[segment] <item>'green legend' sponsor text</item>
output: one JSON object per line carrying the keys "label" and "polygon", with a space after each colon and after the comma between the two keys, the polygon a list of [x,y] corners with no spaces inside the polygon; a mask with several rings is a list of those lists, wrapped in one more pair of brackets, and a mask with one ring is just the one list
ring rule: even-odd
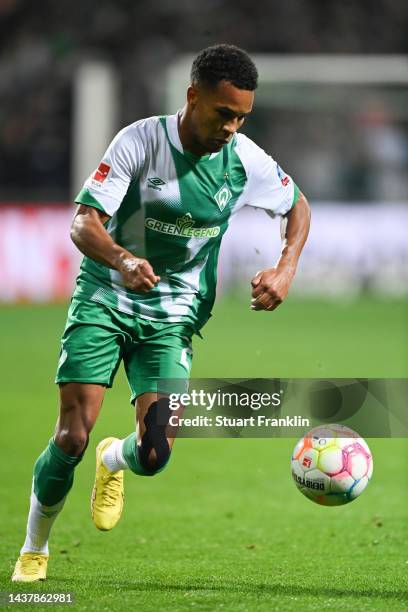
{"label": "'green legend' sponsor text", "polygon": [[175,224],[165,222],[151,218],[147,218],[145,221],[145,225],[148,229],[162,233],[190,238],[190,237],[203,238],[210,238],[218,236],[220,232],[220,226],[218,226],[203,228],[193,227],[195,222],[192,218],[190,213],[188,213],[182,217],[177,218]]}

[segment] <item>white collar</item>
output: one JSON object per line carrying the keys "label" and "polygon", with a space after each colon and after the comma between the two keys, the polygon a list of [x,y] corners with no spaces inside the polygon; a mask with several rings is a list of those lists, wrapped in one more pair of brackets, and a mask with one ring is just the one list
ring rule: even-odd
{"label": "white collar", "polygon": [[[178,127],[179,119],[182,109],[179,109],[176,114],[172,115],[168,115],[166,118],[166,126],[169,139],[172,145],[182,154],[184,154],[184,150],[180,139]],[[219,155],[219,151],[214,153],[212,153],[209,159],[212,159],[218,155]]]}
{"label": "white collar", "polygon": [[168,115],[166,118],[166,122],[167,132],[172,145],[182,154],[184,153],[183,147],[180,138],[178,129],[178,125],[179,115],[181,113],[180,109],[176,114],[172,115]]}

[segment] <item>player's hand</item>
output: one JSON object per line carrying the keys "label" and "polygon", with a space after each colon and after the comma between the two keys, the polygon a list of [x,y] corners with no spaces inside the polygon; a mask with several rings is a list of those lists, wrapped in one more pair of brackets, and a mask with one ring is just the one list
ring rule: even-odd
{"label": "player's hand", "polygon": [[289,290],[290,285],[293,278],[293,271],[286,269],[279,270],[276,268],[272,268],[263,271],[259,271],[251,281],[252,289],[252,293],[251,310],[264,310],[271,311],[277,308],[285,298]]}
{"label": "player's hand", "polygon": [[127,255],[122,257],[118,266],[118,270],[122,276],[124,284],[127,288],[131,289],[137,292],[146,293],[152,289],[160,280],[160,277],[155,274],[151,265],[146,259],[138,258],[134,256]]}

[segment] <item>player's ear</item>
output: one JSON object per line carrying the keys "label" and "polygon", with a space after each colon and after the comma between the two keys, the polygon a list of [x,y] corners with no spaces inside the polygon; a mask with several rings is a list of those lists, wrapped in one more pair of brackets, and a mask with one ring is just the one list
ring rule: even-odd
{"label": "player's ear", "polygon": [[195,84],[193,83],[188,87],[187,92],[187,103],[193,107],[197,104],[198,93],[198,90]]}

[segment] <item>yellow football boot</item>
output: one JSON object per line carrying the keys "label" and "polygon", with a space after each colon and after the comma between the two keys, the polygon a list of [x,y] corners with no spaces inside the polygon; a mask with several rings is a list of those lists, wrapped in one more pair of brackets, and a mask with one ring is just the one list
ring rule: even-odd
{"label": "yellow football boot", "polygon": [[95,525],[99,530],[106,531],[111,530],[116,524],[120,518],[123,509],[124,493],[124,478],[123,469],[113,473],[106,467],[102,460],[102,456],[104,452],[116,438],[111,437],[103,440],[99,443],[96,449],[96,473],[91,502],[91,508],[92,518]]}
{"label": "yellow football boot", "polygon": [[20,555],[16,563],[12,577],[12,582],[32,582],[45,580],[47,571],[48,555],[36,552],[27,552]]}

